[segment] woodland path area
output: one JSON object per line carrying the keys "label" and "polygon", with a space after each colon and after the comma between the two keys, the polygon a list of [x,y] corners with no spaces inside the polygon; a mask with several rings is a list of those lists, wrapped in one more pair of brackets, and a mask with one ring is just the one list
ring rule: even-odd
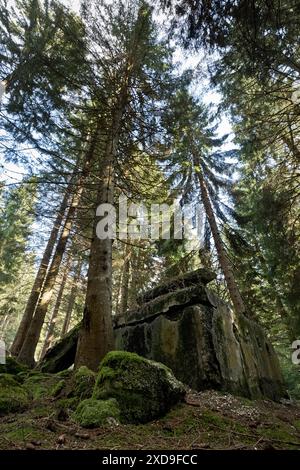
{"label": "woodland path area", "polygon": [[179,405],[163,418],[143,425],[114,425],[91,429],[83,429],[63,415],[57,413],[53,400],[36,401],[31,409],[21,414],[12,414],[0,419],[0,449],[25,449],[29,450],[50,449],[109,449],[113,450],[124,449],[144,450],[149,449],[214,449],[251,450],[300,449],[300,406],[290,404],[280,404],[269,401],[252,401],[213,391],[198,392],[190,391],[185,398],[185,403]]}

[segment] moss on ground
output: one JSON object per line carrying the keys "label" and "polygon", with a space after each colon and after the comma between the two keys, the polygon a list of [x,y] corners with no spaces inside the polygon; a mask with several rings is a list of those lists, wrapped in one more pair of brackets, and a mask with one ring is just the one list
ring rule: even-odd
{"label": "moss on ground", "polygon": [[[169,401],[168,390],[164,386],[156,391],[154,383],[157,378],[173,390],[177,383],[166,367],[132,354],[113,352],[102,362],[92,398],[81,400],[85,393],[90,394],[96,376],[86,368],[80,368],[77,372],[67,371],[57,374],[43,374],[38,371],[22,371],[15,375],[4,373],[0,374],[0,414],[2,405],[3,410],[0,422],[0,449],[24,449],[28,448],[49,449],[184,449],[300,449],[300,406],[292,403],[284,405],[267,401],[253,401],[214,391],[198,392],[189,391],[186,398],[187,403],[183,402],[176,405],[162,417],[143,424],[145,413],[157,413],[160,401]],[[136,424],[123,424],[130,420]],[[71,396],[74,391],[79,396]]]}
{"label": "moss on ground", "polygon": [[300,419],[298,419],[294,421],[293,424],[294,425],[296,429],[300,431]]}
{"label": "moss on ground", "polygon": [[24,410],[29,402],[29,397],[27,392],[15,379],[11,374],[0,374],[0,415],[1,415],[17,411]]}
{"label": "moss on ground", "polygon": [[55,384],[53,386],[50,390],[50,395],[54,397],[57,397],[63,389],[65,385],[65,380],[63,379],[61,380],[60,380]]}
{"label": "moss on ground", "polygon": [[73,416],[74,419],[80,426],[88,428],[100,427],[108,423],[109,418],[119,421],[120,417],[120,411],[118,403],[115,399],[102,400],[86,399],[79,404]]}
{"label": "moss on ground", "polygon": [[[0,422],[0,449],[24,449],[33,444],[37,449],[164,449],[196,449],[200,448],[217,449],[263,449],[272,447],[276,449],[295,449],[300,448],[300,432],[292,425],[275,417],[277,411],[292,417],[292,422],[300,420],[300,408],[290,407],[286,408],[270,403],[266,409],[264,404],[259,402],[253,402],[253,408],[261,413],[259,420],[254,427],[247,417],[242,418],[239,413],[232,412],[231,416],[224,416],[222,408],[218,411],[209,408],[209,395],[201,400],[201,406],[190,406],[186,404],[181,404],[174,408],[163,418],[146,424],[126,425],[105,424],[98,427],[81,429],[74,421],[71,414],[63,423],[55,418],[55,408],[58,403],[54,401],[32,402],[32,406],[20,414],[11,414],[2,418]],[[65,444],[59,444],[59,436],[65,434]],[[239,403],[239,398],[234,399]],[[282,434],[283,429],[287,434]],[[280,429],[279,435],[276,430]],[[79,437],[82,433],[84,438]]]}
{"label": "moss on ground", "polygon": [[53,374],[46,374],[39,372],[30,375],[24,378],[23,386],[28,392],[33,400],[40,400],[49,397],[53,396],[59,383],[61,384],[61,378]]}
{"label": "moss on ground", "polygon": [[28,367],[20,363],[15,359],[12,357],[6,357],[6,363],[4,364],[0,364],[0,373],[3,373],[16,374],[24,372],[28,372]]}

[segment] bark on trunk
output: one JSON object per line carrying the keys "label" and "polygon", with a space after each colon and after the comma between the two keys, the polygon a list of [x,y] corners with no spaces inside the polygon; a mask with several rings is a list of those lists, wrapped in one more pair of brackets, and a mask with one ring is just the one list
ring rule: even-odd
{"label": "bark on trunk", "polygon": [[95,135],[90,143],[89,148],[85,156],[83,171],[77,183],[76,191],[73,196],[71,204],[67,214],[65,224],[61,235],[57,244],[55,252],[47,275],[45,281],[42,294],[41,294],[38,305],[29,327],[21,349],[18,355],[18,359],[25,364],[32,367],[35,363],[34,356],[37,344],[38,343],[41,331],[50,302],[52,298],[54,285],[60,268],[61,263],[75,218],[76,213],[83,190],[83,185],[86,178],[89,173],[92,160],[94,155],[95,143]]}
{"label": "bark on trunk", "polygon": [[0,331],[2,335],[3,337],[5,333],[10,320],[10,315],[8,314],[7,313],[4,317],[3,322],[2,320]]}
{"label": "bark on trunk", "polygon": [[[234,277],[231,265],[224,248],[223,244],[217,225],[212,207],[204,179],[201,173],[198,173],[201,195],[203,203],[217,251],[218,257],[225,279],[232,303],[237,314],[245,313],[245,306]],[[199,168],[199,161],[197,165]]]}
{"label": "bark on trunk", "polygon": [[49,325],[46,336],[41,354],[41,359],[45,354],[50,347],[54,339],[54,332],[62,299],[65,286],[70,268],[69,263],[69,259],[68,259],[64,270],[59,289],[55,304],[52,313]]}
{"label": "bark on trunk", "polygon": [[[85,365],[92,370],[97,370],[100,362],[107,352],[114,349],[114,339],[112,321],[112,238],[99,239],[96,232],[98,223],[103,218],[96,215],[93,228],[93,235],[90,250],[87,288],[83,318],[82,327],[80,331],[75,361],[75,368]],[[96,203],[95,212],[100,205],[105,203],[113,204],[114,200],[113,174],[114,170],[114,163],[119,137],[121,122],[124,106],[124,97],[121,93],[119,102],[113,117],[110,132],[108,132],[107,139],[103,156],[99,155],[100,159],[100,180]]]}
{"label": "bark on trunk", "polygon": [[72,314],[77,294],[78,288],[78,283],[80,278],[82,267],[82,261],[79,261],[75,272],[74,280],[72,286],[68,303],[65,317],[61,333],[61,338],[65,336],[67,334],[69,327]]}
{"label": "bark on trunk", "polygon": [[11,354],[14,356],[18,356],[24,341],[27,332],[37,306],[49,265],[51,257],[64,216],[70,196],[71,190],[71,183],[67,189],[61,204],[47,243],[32,289],[26,305],[25,310],[16,334],[11,349]]}
{"label": "bark on trunk", "polygon": [[122,280],[121,285],[121,293],[120,310],[120,314],[124,316],[126,314],[128,306],[128,297],[129,285],[130,271],[130,267],[131,247],[128,245],[126,245],[124,256],[125,254],[125,256],[123,268]]}

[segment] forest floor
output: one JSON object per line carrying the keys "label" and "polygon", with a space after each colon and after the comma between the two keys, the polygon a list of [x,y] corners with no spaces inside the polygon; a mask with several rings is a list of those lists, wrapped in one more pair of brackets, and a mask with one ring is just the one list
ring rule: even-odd
{"label": "forest floor", "polygon": [[172,410],[163,418],[144,425],[119,425],[115,422],[111,425],[94,429],[82,429],[67,416],[58,412],[55,406],[55,401],[51,399],[36,401],[30,409],[22,413],[10,414],[0,418],[0,449],[29,449],[109,449],[113,450],[122,449],[171,449],[266,449],[300,449],[300,404],[291,403],[279,404],[267,400],[253,401],[213,391],[197,392],[189,391],[184,402]]}

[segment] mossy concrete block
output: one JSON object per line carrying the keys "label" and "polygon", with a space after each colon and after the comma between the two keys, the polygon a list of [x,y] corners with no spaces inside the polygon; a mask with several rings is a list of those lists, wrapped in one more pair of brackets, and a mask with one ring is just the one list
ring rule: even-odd
{"label": "mossy concrete block", "polygon": [[159,299],[161,313],[150,320],[148,316],[142,320],[127,324],[116,329],[116,348],[137,353],[144,357],[158,361],[171,368],[177,378],[196,390],[211,389],[226,391],[251,398],[260,398],[265,397],[277,400],[286,395],[284,384],[277,357],[273,348],[260,325],[243,315],[237,316],[227,303],[223,302],[217,295],[206,289],[207,301],[188,306],[186,305],[170,307],[170,293],[166,298],[166,308],[163,307],[163,299]]}
{"label": "mossy concrete block", "polygon": [[81,322],[73,328],[73,329],[69,331],[67,335],[56,343],[47,351],[42,360],[38,365],[38,368],[43,372],[52,373],[56,373],[63,370],[68,369],[74,362],[75,355],[77,346],[77,342],[81,326]]}
{"label": "mossy concrete block", "polygon": [[106,355],[101,364],[94,391],[93,398],[98,399],[103,399],[112,397],[117,400],[120,408],[121,421],[125,423],[144,423],[164,415],[167,412],[183,398],[185,394],[185,387],[174,376],[171,370],[162,364],[149,360],[132,353],[120,351],[113,351]]}
{"label": "mossy concrete block", "polygon": [[111,398],[106,400],[88,399],[82,401],[78,406],[73,414],[73,418],[80,426],[88,428],[93,428],[98,427],[109,424],[109,418],[113,418],[114,420],[119,421],[120,417],[120,411],[118,403],[115,399]]}
{"label": "mossy concrete block", "polygon": [[22,386],[18,383],[12,375],[4,373],[5,374],[0,374],[0,415],[6,414],[12,412],[21,411],[27,407],[29,403],[29,396],[27,390]]}

